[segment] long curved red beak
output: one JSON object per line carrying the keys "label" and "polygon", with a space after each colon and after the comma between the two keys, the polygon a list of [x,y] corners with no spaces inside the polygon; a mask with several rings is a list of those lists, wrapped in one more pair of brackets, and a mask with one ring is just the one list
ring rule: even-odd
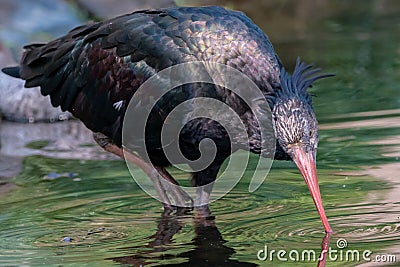
{"label": "long curved red beak", "polygon": [[325,229],[326,233],[331,233],[332,231],[327,219],[322,202],[320,191],[318,183],[318,179],[316,169],[316,164],[315,157],[314,153],[310,152],[305,152],[304,149],[299,146],[294,146],[292,152],[293,150],[292,158],[295,163],[300,171],[309,189],[314,202]]}

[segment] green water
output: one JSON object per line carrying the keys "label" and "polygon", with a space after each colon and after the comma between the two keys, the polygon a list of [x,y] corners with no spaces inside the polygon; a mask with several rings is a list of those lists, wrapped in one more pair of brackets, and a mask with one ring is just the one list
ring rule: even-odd
{"label": "green water", "polygon": [[[160,204],[146,195],[136,186],[122,162],[110,161],[71,161],[32,156],[26,158],[23,171],[15,181],[20,187],[1,199],[1,226],[0,231],[1,265],[37,265],[94,266],[108,266],[113,262],[139,262],[143,265],[153,262],[162,265],[188,261],[190,256],[205,259],[216,257],[219,264],[225,260],[233,264],[237,261],[260,263],[255,254],[267,244],[276,249],[314,249],[319,251],[321,240],[324,235],[323,229],[307,189],[291,163],[276,163],[267,180],[257,192],[251,194],[247,192],[248,184],[246,178],[226,197],[212,204],[212,211],[216,217],[215,226],[209,226],[206,232],[195,233],[205,227],[202,223],[195,222],[191,214],[184,216],[172,216],[159,226],[168,230],[156,238],[157,224],[162,218]],[[364,203],[368,192],[390,188],[390,184],[365,177],[343,177],[332,175],[330,170],[320,168],[319,173],[321,189],[329,218],[335,232],[334,236],[348,236],[353,248],[384,248],[397,238],[398,232],[392,222],[363,226],[359,225],[364,215],[371,212],[385,216],[392,216],[381,203]],[[350,233],[367,232],[372,226],[387,230],[375,235],[368,234],[353,244]],[[72,170],[77,174],[74,178],[64,177],[53,180],[43,180],[44,176],[51,172],[65,173]],[[181,227],[172,239],[159,246],[150,245],[161,240]],[[196,244],[194,238],[208,239]],[[386,242],[379,245],[367,239]],[[63,242],[64,237],[72,238],[71,242]],[[355,224],[351,226],[340,226],[346,223]]]}
{"label": "green water", "polygon": [[[29,156],[24,159],[23,172],[13,180],[19,187],[0,198],[0,266],[231,266],[315,266],[317,262],[269,261],[257,260],[257,252],[267,247],[276,250],[320,250],[324,232],[308,190],[292,162],[275,162],[267,179],[255,193],[248,193],[249,177],[245,176],[232,192],[210,206],[216,221],[195,220],[193,213],[183,216],[163,215],[160,203],[146,195],[133,181],[124,163],[120,161],[71,160]],[[400,17],[400,3],[396,1],[319,1],[318,6],[312,1],[276,1],[275,5],[262,2],[257,6],[236,1],[224,2],[228,6],[244,10],[269,34],[277,52],[290,70],[298,55],[310,62],[314,62],[329,72],[333,72],[338,76],[319,82],[313,89],[315,110],[321,127],[318,154],[318,172],[321,191],[327,215],[334,232],[329,243],[332,248],[337,249],[336,241],[340,238],[346,239],[348,249],[363,251],[369,249],[375,254],[397,255],[397,265],[400,261],[398,238],[400,231],[399,172],[400,142]],[[356,266],[364,261],[328,260],[326,266]],[[62,177],[51,180],[42,178],[52,172],[61,173],[74,173],[74,177]]]}

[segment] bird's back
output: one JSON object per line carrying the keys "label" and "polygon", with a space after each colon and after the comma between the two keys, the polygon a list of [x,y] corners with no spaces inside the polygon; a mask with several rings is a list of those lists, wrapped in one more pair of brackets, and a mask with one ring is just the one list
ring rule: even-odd
{"label": "bird's back", "polygon": [[203,7],[197,8],[179,7],[159,10],[139,11],[102,22],[84,25],[74,29],[64,36],[46,44],[27,45],[20,65],[19,76],[26,81],[26,87],[40,86],[43,94],[50,95],[53,106],[61,106],[63,110],[69,110],[73,115],[82,120],[90,130],[100,132],[119,140],[124,111],[134,93],[144,81],[159,71],[173,65],[184,62],[201,60],[222,63],[238,69],[248,76],[265,92],[273,90],[271,85],[279,82],[279,71],[278,60],[268,38],[250,19],[240,12],[226,10],[220,7]]}

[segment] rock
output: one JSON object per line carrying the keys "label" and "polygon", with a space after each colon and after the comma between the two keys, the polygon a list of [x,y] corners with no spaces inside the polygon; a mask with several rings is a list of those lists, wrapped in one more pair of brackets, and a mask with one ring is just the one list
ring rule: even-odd
{"label": "rock", "polygon": [[60,241],[67,243],[69,243],[74,240],[72,237],[65,237]]}
{"label": "rock", "polygon": [[109,18],[139,10],[148,9],[154,9],[175,6],[175,2],[172,0],[114,0],[77,0],[78,5],[92,14],[99,18]]}

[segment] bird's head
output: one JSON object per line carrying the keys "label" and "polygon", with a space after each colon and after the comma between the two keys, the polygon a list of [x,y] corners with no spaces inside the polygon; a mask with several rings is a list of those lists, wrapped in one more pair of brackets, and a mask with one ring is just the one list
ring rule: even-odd
{"label": "bird's head", "polygon": [[314,75],[321,69],[313,69],[312,65],[306,65],[298,59],[292,76],[281,67],[280,82],[280,87],[277,91],[273,111],[273,116],[275,135],[281,148],[290,156],[297,166],[307,184],[327,233],[332,231],[331,230],[324,211],[320,194],[316,169],[316,154],[318,143],[318,127],[316,118],[312,107],[311,96],[307,91],[314,81],[325,77],[332,76],[331,74],[319,75]]}

